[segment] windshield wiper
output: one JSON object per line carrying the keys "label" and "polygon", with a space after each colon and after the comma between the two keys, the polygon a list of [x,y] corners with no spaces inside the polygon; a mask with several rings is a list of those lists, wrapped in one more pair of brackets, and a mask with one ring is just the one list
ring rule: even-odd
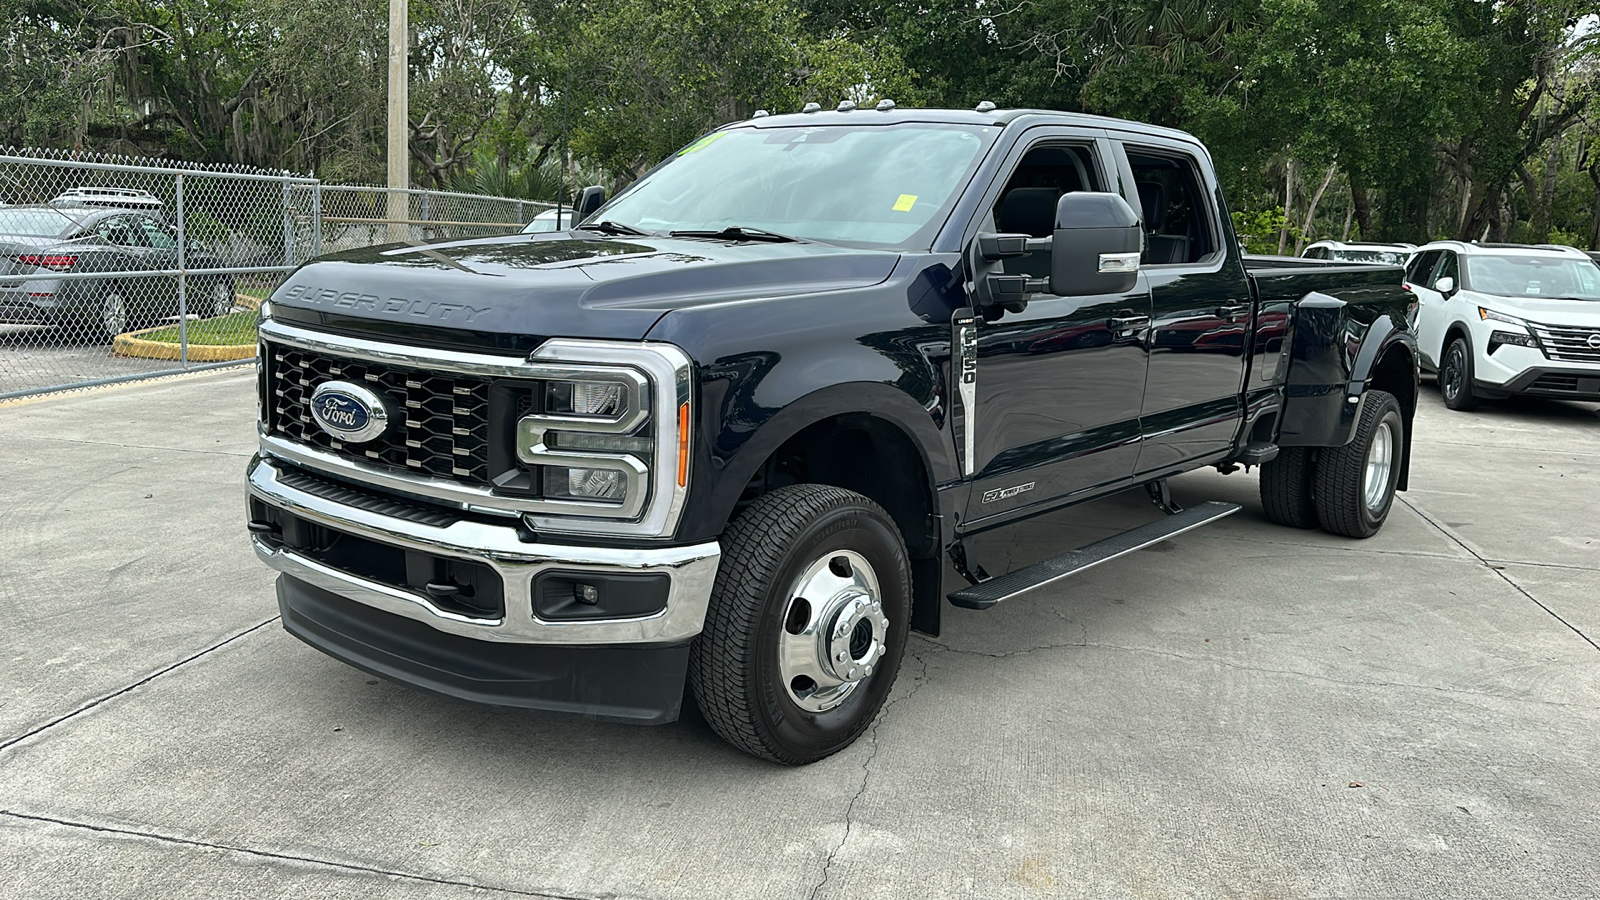
{"label": "windshield wiper", "polygon": [[776,243],[801,242],[801,239],[762,229],[734,225],[718,230],[676,230],[669,232],[669,236],[711,238],[738,241],[759,241]]}
{"label": "windshield wiper", "polygon": [[650,232],[644,231],[633,226],[620,223],[609,220],[603,220],[598,222],[581,225],[577,230],[592,230],[604,233],[638,236],[650,236]]}

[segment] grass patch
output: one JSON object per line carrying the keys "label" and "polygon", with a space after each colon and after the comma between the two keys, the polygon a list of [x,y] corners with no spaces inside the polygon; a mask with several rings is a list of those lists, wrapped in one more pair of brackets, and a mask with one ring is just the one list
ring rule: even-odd
{"label": "grass patch", "polygon": [[[243,310],[220,317],[190,321],[187,325],[187,336],[190,344],[232,346],[251,345],[257,342],[257,312],[252,310]],[[179,326],[175,324],[137,335],[143,340],[171,343],[178,343],[180,339]]]}

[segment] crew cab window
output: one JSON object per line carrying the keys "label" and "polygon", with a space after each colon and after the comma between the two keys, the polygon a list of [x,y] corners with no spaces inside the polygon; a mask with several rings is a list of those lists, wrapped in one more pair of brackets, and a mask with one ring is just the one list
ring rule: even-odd
{"label": "crew cab window", "polygon": [[1197,263],[1217,249],[1216,231],[1203,190],[1198,167],[1194,160],[1182,154],[1168,154],[1142,148],[1127,147],[1127,154],[1137,188],[1146,231],[1146,247],[1143,262],[1148,265]]}
{"label": "crew cab window", "polygon": [[1008,179],[993,209],[996,227],[1002,233],[1025,233],[1037,238],[1048,237],[1053,233],[1057,203],[1063,194],[1078,191],[1099,191],[1104,189],[1089,147],[1047,144],[1029,149]]}

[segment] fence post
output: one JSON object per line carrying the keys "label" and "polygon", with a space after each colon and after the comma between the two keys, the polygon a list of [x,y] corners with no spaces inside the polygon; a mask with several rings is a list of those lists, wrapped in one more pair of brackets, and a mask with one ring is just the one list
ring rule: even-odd
{"label": "fence post", "polygon": [[319,179],[313,182],[313,207],[312,211],[313,231],[313,257],[319,257],[323,255],[322,240],[322,218],[323,214],[322,197],[322,185]]}
{"label": "fence post", "polygon": [[178,263],[178,306],[180,349],[180,366],[187,369],[189,362],[187,319],[187,228],[185,208],[185,181],[184,174],[180,172],[175,175],[175,198],[177,225]]}
{"label": "fence post", "polygon": [[291,176],[286,170],[283,174],[282,191],[282,211],[284,227],[284,265],[290,266],[294,265],[294,222],[291,191]]}

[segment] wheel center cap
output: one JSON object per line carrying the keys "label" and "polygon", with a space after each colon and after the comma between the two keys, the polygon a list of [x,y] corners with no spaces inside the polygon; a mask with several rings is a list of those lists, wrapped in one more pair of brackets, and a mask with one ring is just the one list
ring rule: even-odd
{"label": "wheel center cap", "polygon": [[838,610],[825,633],[823,667],[830,675],[846,683],[856,683],[869,676],[884,654],[888,622],[880,602],[868,594],[860,591],[848,591],[842,595]]}

